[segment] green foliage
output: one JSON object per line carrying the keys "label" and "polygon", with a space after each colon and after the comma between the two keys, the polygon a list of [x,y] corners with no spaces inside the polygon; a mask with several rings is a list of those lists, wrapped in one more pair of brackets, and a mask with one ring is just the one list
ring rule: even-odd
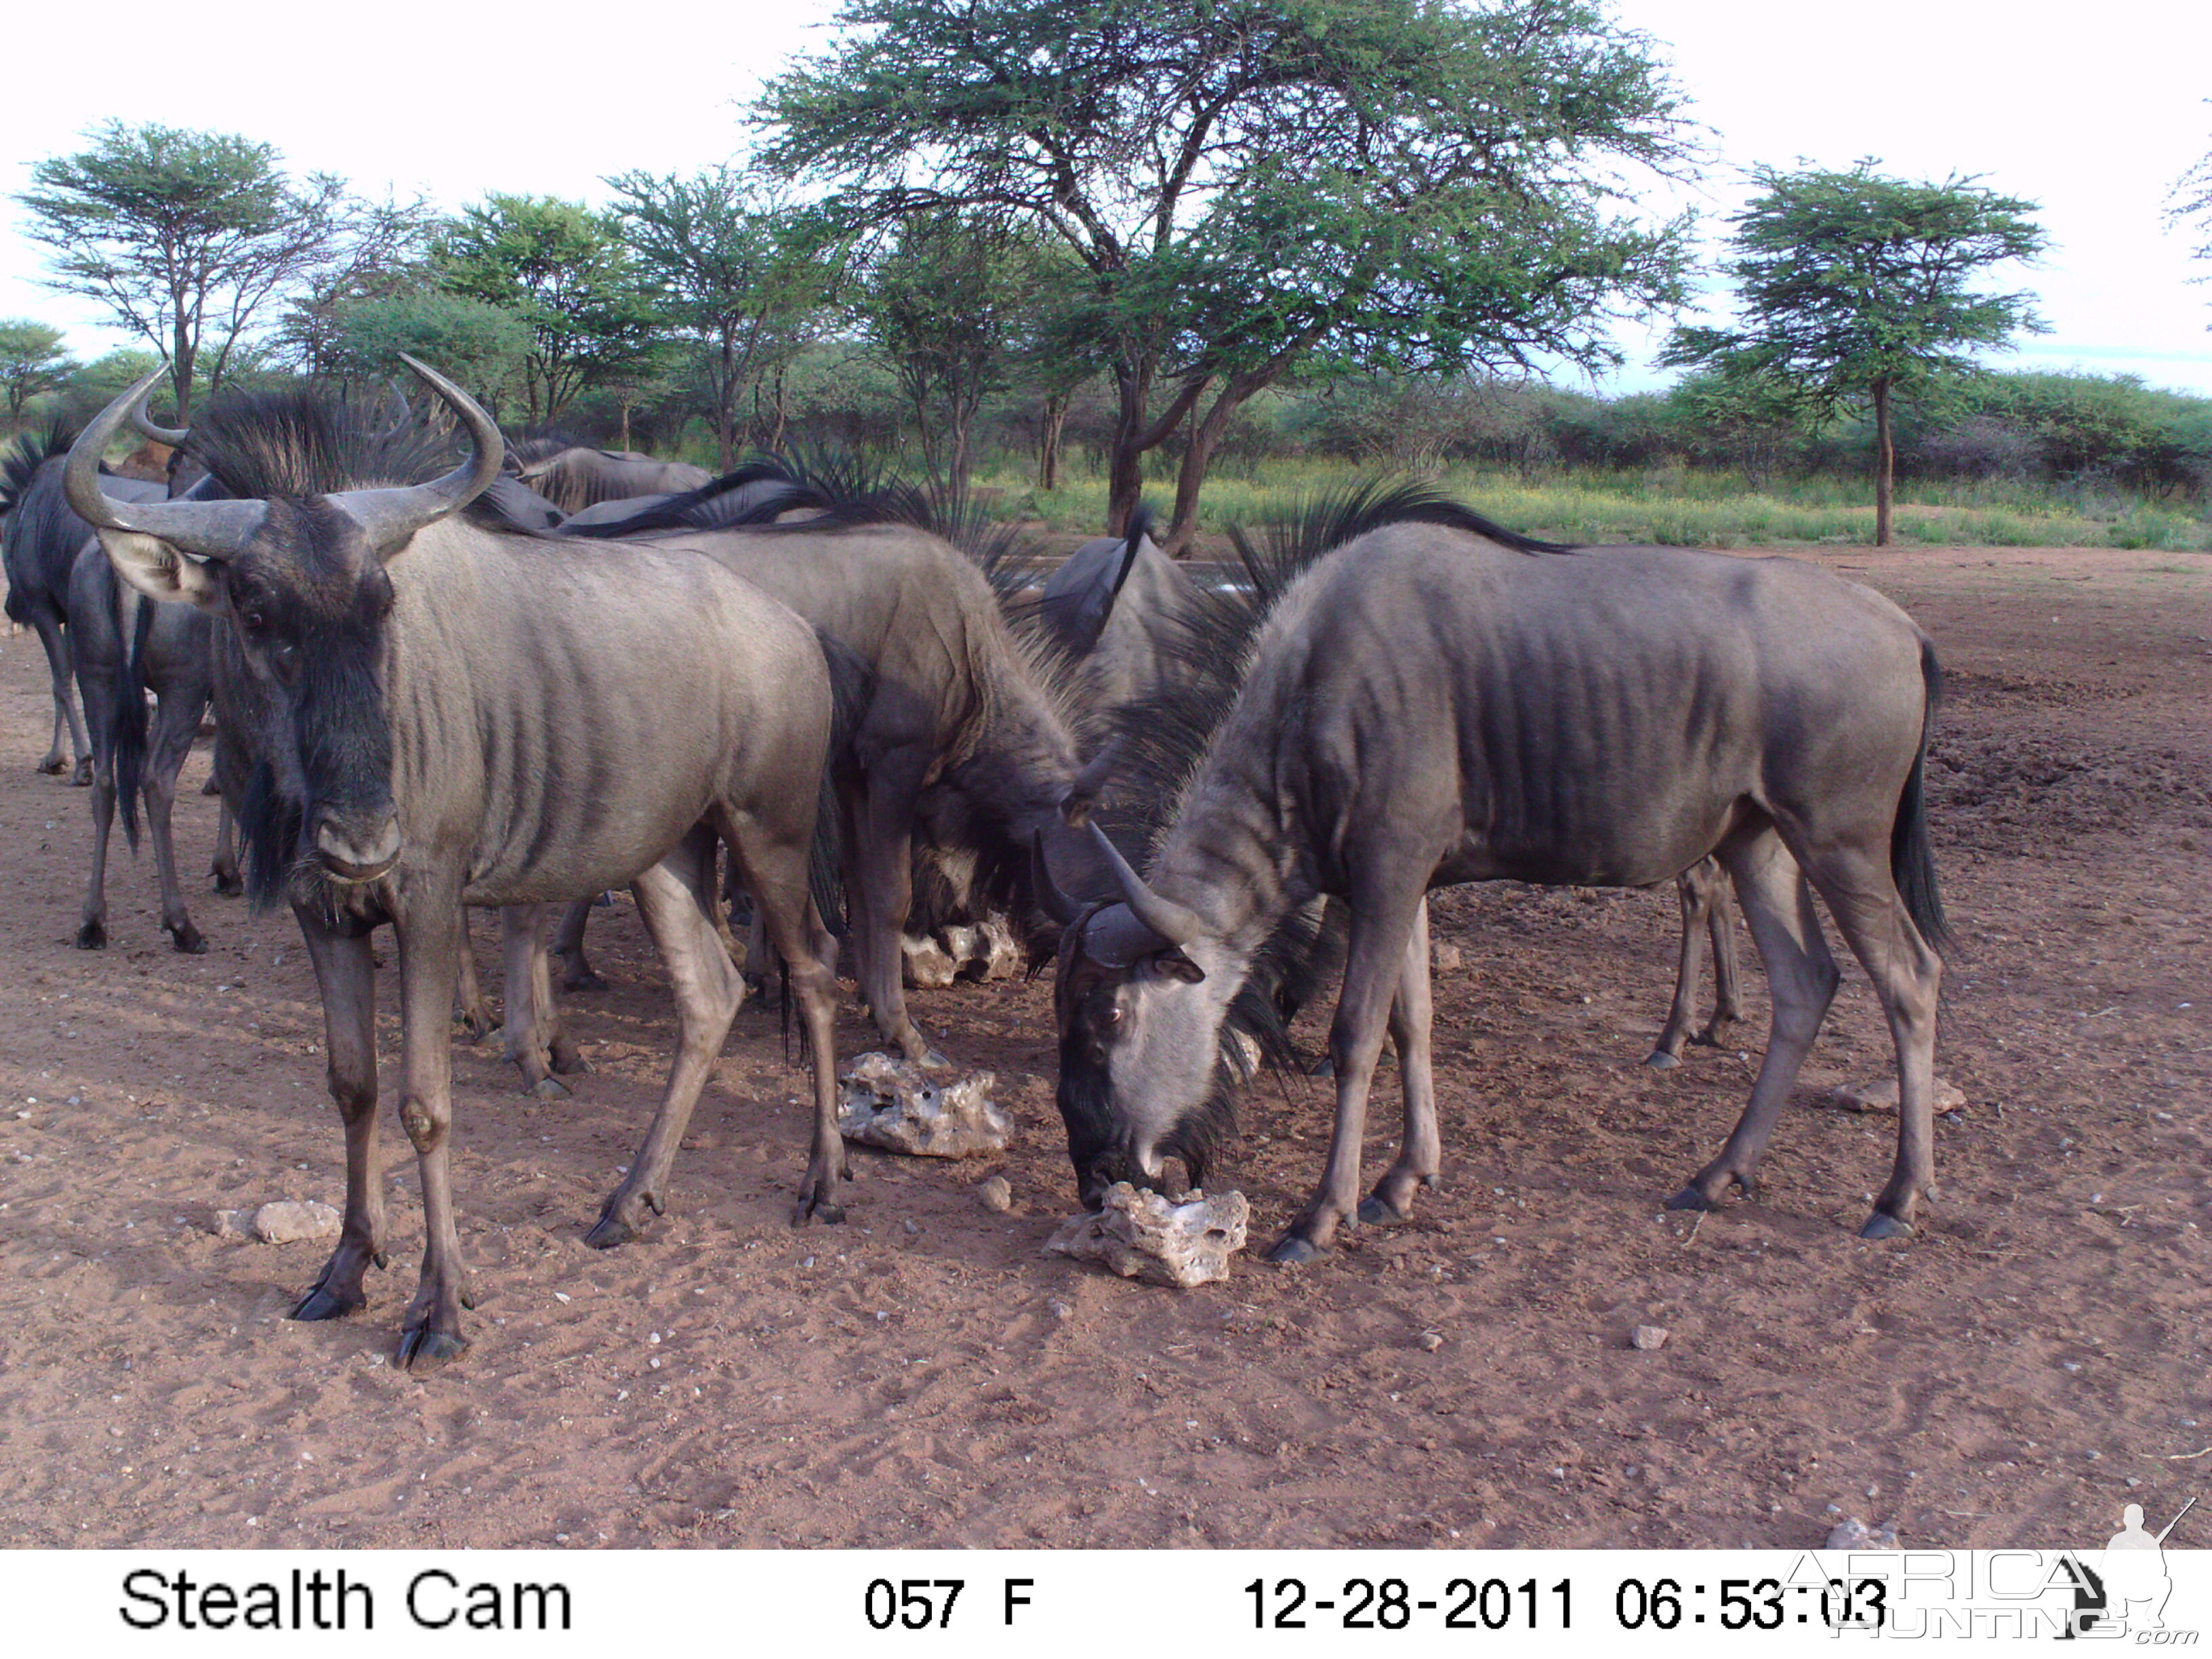
{"label": "green foliage", "polygon": [[685,178],[633,172],[605,179],[618,198],[613,208],[626,246],[660,295],[659,316],[696,345],[672,372],[678,382],[698,386],[701,404],[716,428],[720,465],[726,470],[736,459],[742,397],[783,374],[799,351],[817,335],[840,286],[845,250],[817,216],[790,202],[775,182],[724,166]]}
{"label": "green foliage", "polygon": [[33,188],[16,198],[30,212],[30,237],[49,250],[50,288],[101,302],[131,331],[146,339],[170,365],[179,421],[187,422],[203,345],[210,348],[210,388],[220,386],[229,356],[264,303],[329,259],[346,216],[344,187],[336,178],[313,174],[296,190],[282,172],[275,148],[232,135],[110,121],[93,131],[91,149],[40,161],[32,167]]}
{"label": "green foliage", "polygon": [[67,350],[62,331],[31,319],[0,319],[0,390],[5,392],[9,422],[20,421],[25,403],[46,392],[59,389],[81,366]]}
{"label": "green foliage", "polygon": [[618,221],[558,198],[493,194],[441,228],[431,238],[431,260],[446,292],[501,308],[520,320],[531,331],[523,377],[529,420],[554,421],[580,391],[630,375],[655,346],[657,295],[622,242]]}
{"label": "green foliage", "polygon": [[398,353],[407,352],[451,375],[483,399],[493,413],[525,395],[526,367],[532,344],[529,325],[514,313],[481,300],[431,290],[354,301],[333,310],[323,355],[326,372],[348,379],[373,379],[398,372]]}
{"label": "green foliage", "polygon": [[1613,360],[1602,331],[1609,316],[1678,298],[1684,226],[1648,228],[1614,211],[1622,163],[1668,167],[1685,158],[1676,99],[1646,38],[1620,29],[1585,0],[1505,0],[1481,9],[1405,0],[1023,0],[956,9],[929,0],[848,0],[832,46],[769,85],[762,106],[768,165],[838,184],[835,208],[860,226],[956,205],[1022,216],[1066,245],[1085,267],[1085,316],[1070,324],[1117,382],[1112,514],[1132,506],[1141,455],[1167,441],[1208,396],[1189,436],[1176,522],[1188,524],[1207,458],[1241,404],[1302,361],[1407,370],[1527,362],[1546,353],[1593,365]]}

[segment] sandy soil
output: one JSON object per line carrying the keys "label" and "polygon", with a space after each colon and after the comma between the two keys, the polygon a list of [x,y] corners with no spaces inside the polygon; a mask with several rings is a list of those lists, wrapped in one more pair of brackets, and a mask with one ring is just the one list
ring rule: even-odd
{"label": "sandy soil", "polygon": [[[0,844],[9,848],[0,920],[0,1543],[9,1545],[1814,1545],[1841,1511],[1896,1522],[1908,1544],[2096,1543],[2130,1499],[2162,1522],[2212,1470],[2205,1226],[2212,1226],[2206,848],[2212,836],[2212,556],[2125,552],[1823,550],[1811,556],[1891,592],[1939,639],[1954,685],[1933,767],[1936,846],[1956,926],[1938,1062],[1970,1103],[1938,1129],[1942,1198],[1911,1241],[1869,1245],[1853,1235],[1891,1160],[1892,1124],[1822,1107],[1826,1087],[1885,1075],[1889,1046],[1855,964],[1775,1146],[1763,1198],[1700,1219],[1659,1207],[1734,1121],[1758,1054],[1764,983],[1741,1053],[1695,1049],[1669,1074],[1641,1066],[1672,982],[1672,895],[1462,889],[1436,901],[1437,935],[1465,964],[1440,980],[1437,1041],[1448,1184],[1406,1229],[1363,1231],[1322,1266],[1289,1274],[1243,1258],[1231,1282],[1179,1293],[1120,1281],[1038,1253],[1073,1195],[1051,1091],[1050,994],[1043,981],[915,995],[920,1017],[959,1060],[995,1067],[1019,1137],[1000,1161],[922,1165],[866,1153],[848,1225],[794,1232],[785,1212],[804,1160],[803,1122],[771,1012],[745,1012],[678,1164],[672,1209],[647,1241],[602,1255],[580,1242],[658,1094],[671,1027],[659,971],[626,902],[598,924],[595,953],[614,990],[570,1002],[596,1070],[565,1103],[523,1100],[492,1045],[457,1050],[458,1193],[481,1297],[464,1360],[422,1379],[389,1364],[421,1237],[411,1158],[397,1161],[395,1257],[361,1316],[309,1326],[283,1318],[325,1250],[217,1239],[216,1209],[341,1194],[342,1143],[321,1084],[319,1008],[292,923],[198,890],[210,955],[176,957],[157,928],[151,861],[118,855],[108,951],[72,949],[88,841],[86,794],[30,770],[46,740],[46,674],[27,635],[0,641]],[[1258,1091],[1230,1170],[1269,1239],[1319,1171],[1329,1108],[1322,1084],[1301,1079]],[[215,804],[191,795],[180,817],[186,866],[206,869]],[[992,1172],[1012,1181],[1015,1211],[990,1212],[972,1188]],[[1370,1160],[1387,1158],[1396,1079],[1385,1074]],[[1644,1322],[1673,1333],[1656,1352],[1628,1345]],[[386,1095],[398,1049],[387,985]]]}

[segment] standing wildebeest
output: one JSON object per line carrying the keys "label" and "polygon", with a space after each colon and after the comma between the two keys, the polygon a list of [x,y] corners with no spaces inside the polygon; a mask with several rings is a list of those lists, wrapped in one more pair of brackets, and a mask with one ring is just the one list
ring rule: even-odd
{"label": "standing wildebeest", "polygon": [[702,468],[687,463],[658,460],[635,452],[617,452],[574,446],[522,465],[517,476],[568,515],[608,501],[655,495],[670,496],[694,490],[708,483],[713,476]]}
{"label": "standing wildebeest", "polygon": [[[1076,775],[1075,745],[1049,678],[1013,635],[979,565],[930,529],[927,505],[911,491],[891,489],[857,500],[836,500],[798,483],[749,507],[762,521],[715,530],[699,526],[726,522],[725,495],[759,481],[743,471],[630,524],[598,532],[608,545],[641,545],[703,553],[784,602],[866,669],[866,701],[833,767],[854,975],[880,1033],[913,1060],[944,1065],[906,1010],[899,941],[912,900],[913,842],[975,852],[977,897],[1043,922],[1030,878],[1030,842],[1042,833],[1062,879],[1088,897],[1111,891],[1110,878],[1085,837],[1070,831],[1057,810]],[[580,943],[581,912],[572,909],[563,950]]]}
{"label": "standing wildebeest", "polygon": [[[1057,647],[1084,670],[1084,683],[1109,719],[1119,711],[1139,724],[1154,719],[1196,679],[1231,679],[1242,671],[1249,630],[1273,602],[1298,562],[1295,550],[1267,558],[1237,537],[1249,586],[1220,593],[1203,589],[1151,541],[1148,513],[1140,508],[1127,536],[1087,541],[1046,580],[1036,609],[1039,622]],[[1717,1047],[1741,1015],[1734,932],[1723,871],[1710,857],[1682,873],[1676,884],[1683,927],[1675,993],[1665,1023],[1646,1063],[1662,1069],[1676,1066],[1686,1041]],[[1710,1023],[1692,1036],[1708,938],[1714,963],[1717,1007]],[[1109,751],[1097,764],[1105,772],[1114,757]],[[1332,509],[1325,501],[1313,514]]]}
{"label": "standing wildebeest", "polygon": [[[36,769],[56,775],[70,769],[63,746],[64,731],[70,739],[76,763],[74,782],[88,786],[94,779],[93,750],[76,701],[66,633],[71,573],[79,553],[91,538],[93,527],[70,507],[62,486],[64,459],[77,434],[56,418],[42,434],[21,436],[0,460],[0,549],[9,586],[4,610],[9,619],[33,628],[46,653],[52,678],[54,720],[51,748]],[[102,466],[103,489],[122,501],[159,500],[166,492],[160,483],[109,476]]]}
{"label": "standing wildebeest", "polygon": [[617,1243],[665,1206],[667,1176],[686,1121],[744,991],[711,924],[711,835],[734,847],[791,972],[814,1057],[815,1133],[799,1214],[834,1215],[844,1158],[834,1122],[833,988],[809,914],[805,867],[831,720],[829,675],[817,637],[795,616],[708,561],[637,547],[580,562],[548,543],[489,530],[454,516],[498,474],[498,428],[459,388],[409,360],[471,435],[468,459],[433,483],[394,483],[351,465],[307,399],[277,400],[258,424],[249,404],[228,434],[204,416],[193,441],[231,500],[124,506],[100,498],[92,464],[144,382],[98,419],[73,449],[66,481],[125,578],[155,597],[191,602],[229,621],[251,684],[244,708],[261,711],[259,730],[223,732],[223,746],[255,773],[248,831],[258,886],[285,885],[313,959],[325,1006],[331,1085],[347,1127],[348,1196],[341,1241],[295,1317],[330,1318],[364,1304],[364,1273],[385,1251],[384,1184],[378,1151],[371,930],[389,921],[399,937],[405,1081],[398,1115],[419,1159],[427,1239],[421,1282],[404,1322],[401,1363],[457,1355],[467,1287],[451,1191],[449,1010],[465,903],[528,905],[629,881],[677,996],[680,1041],[664,1097],[628,1176],[606,1201],[591,1242]]}
{"label": "standing wildebeest", "polygon": [[[1450,503],[1412,493],[1292,584],[1261,629],[1239,695],[1192,778],[1145,878],[1112,854],[1122,901],[1068,915],[1058,962],[1059,1101],[1085,1200],[1115,1179],[1158,1180],[1166,1155],[1202,1164],[1227,1112],[1218,1049],[1227,1006],[1276,921],[1317,891],[1342,897],[1350,910],[1348,957],[1330,1042],[1338,1097],[1334,1139],[1321,1186],[1271,1257],[1300,1262],[1326,1249],[1340,1221],[1402,1219],[1440,1165],[1427,1037],[1431,1015],[1425,893],[1431,886],[1487,878],[1596,885],[1649,885],[1715,854],[1730,872],[1772,986],[1773,1030],[1747,1109],[1725,1147],[1669,1205],[1707,1209],[1756,1178],[1759,1159],[1838,980],[1810,900],[1817,889],[1871,979],[1895,1039],[1901,1090],[1899,1154],[1864,1236],[1904,1233],[1932,1179],[1931,1080],[1942,918],[1926,837],[1922,764],[1940,679],[1930,642],[1899,608],[1870,591],[1796,562],[1630,547],[1544,552]],[[1366,1099],[1386,1027],[1398,1045],[1407,1106],[1401,1153],[1364,1205],[1357,1191]]]}

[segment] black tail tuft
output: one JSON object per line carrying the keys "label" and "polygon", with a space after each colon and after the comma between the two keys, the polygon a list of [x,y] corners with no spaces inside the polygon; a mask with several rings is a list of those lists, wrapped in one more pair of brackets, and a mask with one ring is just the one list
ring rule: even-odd
{"label": "black tail tuft", "polygon": [[1927,823],[1924,771],[1929,739],[1942,691],[1942,675],[1931,644],[1923,641],[1922,669],[1926,700],[1921,744],[1902,793],[1893,830],[1892,864],[1893,880],[1910,915],[1929,945],[1942,952],[1952,939],[1938,889]]}

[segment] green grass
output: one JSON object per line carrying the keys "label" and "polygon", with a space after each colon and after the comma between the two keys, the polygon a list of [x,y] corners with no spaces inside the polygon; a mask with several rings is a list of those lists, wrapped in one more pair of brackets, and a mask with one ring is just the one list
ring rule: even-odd
{"label": "green grass", "polygon": [[[1644,542],[1686,546],[1871,544],[1875,528],[1870,483],[1822,477],[1752,482],[1740,474],[1672,469],[1632,474],[1589,471],[1526,479],[1511,473],[1454,467],[1433,481],[1477,511],[1513,528],[1577,542]],[[1899,544],[2112,547],[2197,551],[2212,550],[2212,523],[2198,512],[2142,497],[2078,496],[2058,489],[2023,484],[1950,483],[1899,486],[1893,530]],[[1233,524],[1265,524],[1300,500],[1373,474],[1346,463],[1271,461],[1208,480],[1200,503],[1200,532],[1219,533]],[[1039,519],[1054,532],[1098,534],[1105,519],[1103,477],[1077,477],[1053,492],[1037,492],[1025,472],[1012,465],[976,474],[990,509],[1000,517]],[[1163,514],[1172,506],[1173,485],[1170,480],[1150,485],[1146,496]]]}

